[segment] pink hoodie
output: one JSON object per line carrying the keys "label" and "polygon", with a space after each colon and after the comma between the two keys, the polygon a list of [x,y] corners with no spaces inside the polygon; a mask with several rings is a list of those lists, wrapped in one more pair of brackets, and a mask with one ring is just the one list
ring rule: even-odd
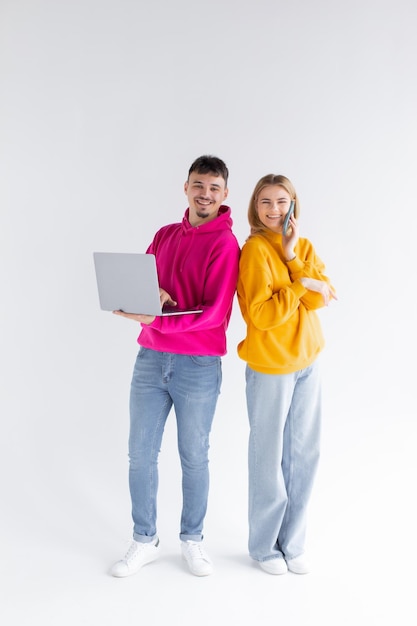
{"label": "pink hoodie", "polygon": [[156,234],[146,253],[155,253],[160,287],[166,290],[177,303],[179,308],[202,308],[203,312],[199,314],[167,317],[156,317],[152,324],[143,326],[137,342],[144,347],[159,351],[182,354],[223,356],[227,352],[226,333],[232,310],[233,299],[237,282],[240,248],[232,229],[231,209],[222,204],[217,218],[203,225],[192,227],[188,220],[188,208],[181,223],[171,224],[161,228]]}

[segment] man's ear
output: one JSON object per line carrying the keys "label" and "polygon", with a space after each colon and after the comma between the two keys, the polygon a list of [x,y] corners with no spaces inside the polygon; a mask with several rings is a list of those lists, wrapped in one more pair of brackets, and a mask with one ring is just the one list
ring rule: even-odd
{"label": "man's ear", "polygon": [[184,184],[184,193],[187,194],[188,188],[188,182],[187,180]]}

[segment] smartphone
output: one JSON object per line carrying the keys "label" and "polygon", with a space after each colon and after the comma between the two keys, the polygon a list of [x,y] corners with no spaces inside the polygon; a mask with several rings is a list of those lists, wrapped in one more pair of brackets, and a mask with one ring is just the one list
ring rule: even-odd
{"label": "smartphone", "polygon": [[295,204],[294,201],[291,201],[290,207],[285,217],[282,230],[284,237],[287,233],[290,218],[294,211]]}

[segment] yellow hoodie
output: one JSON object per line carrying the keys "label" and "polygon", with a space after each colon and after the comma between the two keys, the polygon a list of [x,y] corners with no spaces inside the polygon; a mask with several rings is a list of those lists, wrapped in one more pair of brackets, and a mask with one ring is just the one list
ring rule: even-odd
{"label": "yellow hoodie", "polygon": [[250,236],[241,250],[237,295],[240,308],[247,327],[246,337],[238,344],[238,355],[255,371],[270,374],[286,374],[303,369],[313,362],[324,347],[324,339],[319,319],[316,310],[324,306],[323,298],[319,293],[307,290],[300,281],[300,277],[310,277],[331,283],[323,273],[326,267],[316,254],[311,242],[303,237],[299,239],[295,248],[296,258],[289,262],[285,262],[282,247],[282,235],[269,230]]}

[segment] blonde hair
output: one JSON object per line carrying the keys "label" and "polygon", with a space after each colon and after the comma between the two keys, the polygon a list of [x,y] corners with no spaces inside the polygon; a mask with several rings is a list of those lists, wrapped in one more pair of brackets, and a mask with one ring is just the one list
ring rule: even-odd
{"label": "blonde hair", "polygon": [[295,218],[298,218],[300,211],[300,206],[294,186],[288,178],[283,175],[268,174],[262,177],[258,182],[255,187],[250,200],[248,211],[248,219],[250,227],[250,233],[253,234],[260,232],[264,232],[269,229],[260,221],[256,207],[258,197],[263,188],[273,185],[283,187],[294,202],[294,214]]}

